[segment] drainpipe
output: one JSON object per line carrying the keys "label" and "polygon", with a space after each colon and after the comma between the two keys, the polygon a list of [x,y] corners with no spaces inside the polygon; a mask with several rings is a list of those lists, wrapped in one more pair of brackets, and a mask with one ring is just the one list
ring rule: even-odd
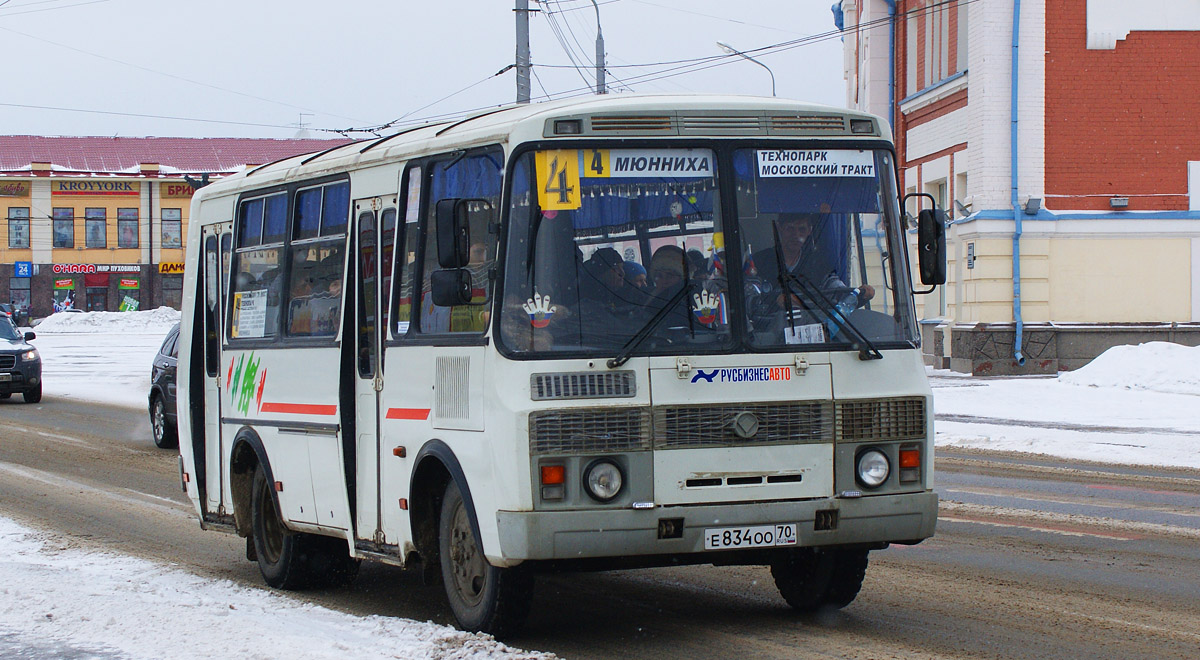
{"label": "drainpipe", "polygon": [[888,95],[888,119],[894,133],[895,127],[895,95],[896,83],[895,68],[896,8],[896,0],[883,0],[888,7],[889,29],[889,72]]}
{"label": "drainpipe", "polygon": [[1018,191],[1018,109],[1019,87],[1019,27],[1021,0],[1013,0],[1012,50],[1011,73],[1011,200],[1015,228],[1014,229],[1012,251],[1013,297],[1013,314],[1015,322],[1015,339],[1013,356],[1018,366],[1024,366],[1026,360],[1021,350],[1023,343],[1023,322],[1021,309],[1020,258],[1020,238],[1022,234],[1022,210],[1019,206]]}

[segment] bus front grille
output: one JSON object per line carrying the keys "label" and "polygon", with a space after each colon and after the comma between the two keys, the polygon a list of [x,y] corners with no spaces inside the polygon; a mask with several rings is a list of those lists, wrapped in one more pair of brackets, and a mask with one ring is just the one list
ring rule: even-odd
{"label": "bus front grille", "polygon": [[[659,449],[674,449],[777,444],[831,443],[833,435],[833,404],[827,400],[816,402],[674,406],[657,408],[654,412],[654,448]],[[744,426],[740,436],[737,430],[737,421],[747,413],[753,416],[754,433],[747,433]]]}
{"label": "bus front grille", "polygon": [[678,449],[843,442],[878,442],[924,439],[926,430],[926,407],[924,397],[899,397],[861,400],[714,404],[625,408],[572,408],[531,412],[529,419],[531,453],[535,455]]}
{"label": "bus front grille", "polygon": [[630,371],[540,373],[531,375],[531,399],[536,401],[545,400],[565,400],[570,399],[636,397],[636,381],[635,372]]}
{"label": "bus front grille", "polygon": [[926,426],[925,399],[921,397],[898,398],[869,399],[854,401],[846,400],[837,402],[836,423],[836,438],[838,442],[924,439]]}
{"label": "bus front grille", "polygon": [[531,453],[535,455],[546,454],[597,453],[624,451],[636,451],[650,449],[649,411],[645,408],[610,408],[576,409],[538,411],[530,414],[529,423]]}

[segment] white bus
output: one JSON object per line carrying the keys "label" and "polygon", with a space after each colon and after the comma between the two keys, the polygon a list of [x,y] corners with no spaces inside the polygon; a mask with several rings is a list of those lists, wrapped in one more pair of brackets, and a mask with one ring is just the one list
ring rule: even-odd
{"label": "white bus", "polygon": [[[251,168],[197,191],[191,212],[179,363],[181,479],[203,527],[239,534],[269,585],[286,589],[350,581],[364,558],[416,569],[442,582],[460,627],[502,636],[516,631],[527,615],[536,572],[701,563],[769,566],[784,599],[797,610],[847,606],[860,589],[870,550],[922,541],[935,531],[932,405],[919,346],[906,235],[889,127],[876,116],[776,99],[711,96],[621,96],[511,107]],[[921,280],[927,285],[945,282],[941,211],[920,213]]]}

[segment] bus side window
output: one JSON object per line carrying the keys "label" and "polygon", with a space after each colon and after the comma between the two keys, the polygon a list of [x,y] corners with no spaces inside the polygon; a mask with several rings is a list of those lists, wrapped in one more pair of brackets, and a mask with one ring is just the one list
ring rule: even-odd
{"label": "bus side window", "polygon": [[287,335],[292,336],[333,337],[338,330],[342,297],[347,223],[350,203],[349,182],[340,182],[300,190],[296,197],[288,276]]}
{"label": "bus side window", "polygon": [[402,252],[397,252],[397,261],[395,271],[398,282],[394,303],[395,307],[393,334],[396,338],[408,334],[413,315],[412,310],[413,286],[416,276],[417,251],[420,235],[420,206],[422,198],[422,166],[413,166],[408,169],[401,199],[406,200],[404,216]]}
{"label": "bus side window", "polygon": [[277,323],[281,299],[275,281],[282,265],[283,247],[287,202],[286,193],[243,201],[240,206],[235,229],[236,234],[232,270],[228,337],[232,340],[274,338],[277,333]]}
{"label": "bus side window", "polygon": [[[432,163],[430,187],[432,192],[425,214],[425,240],[420,317],[422,333],[481,333],[486,331],[490,317],[489,304],[492,291],[492,272],[495,262],[497,237],[494,232],[500,192],[503,161],[501,151],[494,150]],[[436,203],[443,199],[461,199],[476,200],[468,203],[468,220],[470,227],[469,261],[466,267],[471,279],[471,304],[443,308],[433,304],[430,288],[430,278],[433,271],[439,269],[437,250]]]}

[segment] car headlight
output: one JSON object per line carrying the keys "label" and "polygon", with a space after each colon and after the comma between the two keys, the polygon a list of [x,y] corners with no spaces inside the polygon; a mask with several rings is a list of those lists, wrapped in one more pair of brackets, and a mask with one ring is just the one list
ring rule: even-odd
{"label": "car headlight", "polygon": [[21,356],[22,360],[27,361],[37,361],[40,357],[38,351],[35,349],[22,353]]}
{"label": "car headlight", "polygon": [[868,488],[876,488],[885,482],[889,476],[890,466],[887,458],[880,450],[873,449],[862,452],[859,456],[857,462],[857,478],[862,485]]}
{"label": "car headlight", "polygon": [[613,462],[606,460],[599,460],[592,463],[585,469],[583,483],[588,494],[594,499],[601,502],[609,502],[620,493],[623,485],[623,475],[619,467]]}

